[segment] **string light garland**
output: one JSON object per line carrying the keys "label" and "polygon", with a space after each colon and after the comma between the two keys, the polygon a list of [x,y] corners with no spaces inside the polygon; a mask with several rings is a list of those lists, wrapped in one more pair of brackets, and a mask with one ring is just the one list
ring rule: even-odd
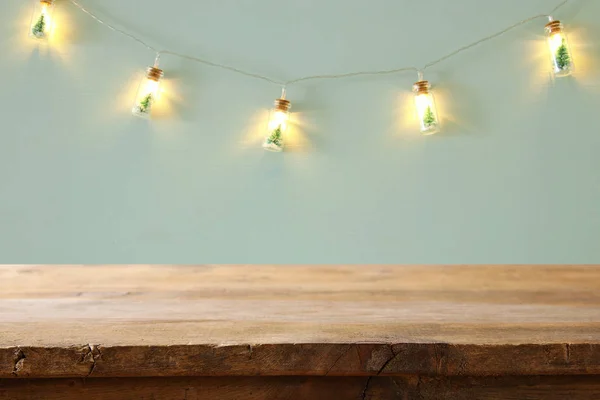
{"label": "string light garland", "polygon": [[[556,77],[569,76],[573,69],[573,59],[562,23],[551,16],[571,0],[563,0],[547,14],[539,14],[522,20],[500,31],[457,49],[419,68],[413,66],[382,70],[359,71],[340,74],[313,75],[287,80],[281,80],[205,59],[168,50],[160,50],[138,37],[105,21],[81,5],[78,0],[68,0],[73,5],[102,25],[117,33],[129,38],[156,54],[154,65],[148,69],[138,91],[132,111],[134,115],[146,118],[150,117],[153,105],[158,99],[160,82],[165,73],[158,67],[161,56],[170,55],[228,71],[281,86],[283,95],[276,100],[269,119],[266,138],[262,148],[272,151],[282,151],[284,147],[284,136],[289,122],[291,103],[286,97],[286,88],[291,85],[314,80],[330,80],[364,76],[388,75],[411,71],[417,73],[419,79],[413,86],[416,109],[421,131],[426,136],[440,131],[440,122],[430,83],[422,78],[424,71],[446,60],[483,43],[496,38],[522,25],[541,18],[546,18],[550,21],[545,26],[553,72]],[[52,13],[54,6],[54,0],[36,0],[29,35],[37,39],[45,39],[53,28]]]}

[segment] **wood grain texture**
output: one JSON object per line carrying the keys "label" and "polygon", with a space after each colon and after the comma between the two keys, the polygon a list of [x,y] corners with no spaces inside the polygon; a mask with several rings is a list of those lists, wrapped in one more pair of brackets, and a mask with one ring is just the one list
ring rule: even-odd
{"label": "wood grain texture", "polygon": [[401,343],[388,345],[368,344],[288,344],[215,346],[195,345],[161,346],[88,346],[64,348],[60,347],[24,347],[0,349],[4,359],[0,367],[0,378],[110,377],[195,376],[379,376],[406,374],[435,376],[538,375],[563,375],[600,374],[600,345],[594,345],[452,345],[441,343]]}
{"label": "wood grain texture", "polygon": [[559,377],[551,376],[465,378],[423,378],[404,376],[363,378],[355,377],[277,377],[175,378],[116,378],[102,379],[0,380],[0,398],[4,400],[133,400],[201,400],[208,399],[231,400],[435,400],[490,400],[494,399],[513,400],[600,400],[600,381],[594,377],[586,376]]}
{"label": "wood grain texture", "polygon": [[232,376],[384,376],[410,374],[425,376],[561,375],[600,375],[600,266],[200,266],[0,266],[0,378]]}

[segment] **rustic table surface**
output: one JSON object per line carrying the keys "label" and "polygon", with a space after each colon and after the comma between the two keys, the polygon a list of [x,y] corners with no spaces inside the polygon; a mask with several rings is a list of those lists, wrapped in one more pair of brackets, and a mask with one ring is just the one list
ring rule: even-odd
{"label": "rustic table surface", "polygon": [[600,266],[291,266],[211,265],[189,266],[36,266],[0,266],[0,399],[188,399],[408,399],[600,399]]}

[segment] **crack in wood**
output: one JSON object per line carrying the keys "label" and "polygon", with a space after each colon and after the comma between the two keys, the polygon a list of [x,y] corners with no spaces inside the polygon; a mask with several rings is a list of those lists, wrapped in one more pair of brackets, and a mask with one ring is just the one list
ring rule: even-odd
{"label": "crack in wood", "polygon": [[[385,369],[389,364],[391,362],[396,358],[397,354],[394,350],[393,344],[389,344],[388,346],[392,354],[390,358],[381,366],[376,375],[377,376],[379,376]],[[361,397],[361,400],[365,400],[368,392],[369,386],[373,377],[374,376],[369,376],[366,381],[364,387]]]}
{"label": "crack in wood", "polygon": [[394,360],[397,355],[397,353],[395,353],[393,345],[389,344],[391,345],[388,345],[391,353],[392,353],[392,355],[382,366],[377,373],[377,375],[380,375],[388,365],[390,362]]}
{"label": "crack in wood", "polygon": [[369,376],[365,384],[363,391],[361,395],[361,400],[365,400],[366,398],[366,397],[370,382],[373,376]]}
{"label": "crack in wood", "polygon": [[82,357],[81,362],[87,361],[91,362],[90,370],[86,376],[86,378],[91,376],[95,369],[97,364],[97,360],[102,358],[102,354],[98,345],[88,344],[88,351]]}
{"label": "crack in wood", "polygon": [[96,366],[96,362],[94,358],[92,346],[88,345],[89,352],[87,356],[91,355],[91,360],[92,364],[90,368],[90,370],[86,377],[88,377],[92,375]]}
{"label": "crack in wood", "polygon": [[327,371],[325,375],[326,376],[330,375],[329,374],[339,361],[343,356],[347,354],[349,350],[354,346],[352,345],[348,345],[348,346],[340,355],[334,362],[330,368]]}
{"label": "crack in wood", "polygon": [[18,376],[18,374],[23,368],[24,361],[26,357],[24,353],[20,347],[17,347],[17,351],[15,352],[15,356],[13,368],[12,373],[14,376]]}

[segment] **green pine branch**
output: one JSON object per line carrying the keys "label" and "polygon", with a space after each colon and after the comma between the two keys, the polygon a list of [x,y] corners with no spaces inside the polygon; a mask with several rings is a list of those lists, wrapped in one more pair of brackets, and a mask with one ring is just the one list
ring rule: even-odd
{"label": "green pine branch", "polygon": [[139,111],[142,113],[148,113],[152,105],[153,100],[153,96],[151,92],[140,102],[139,107]]}
{"label": "green pine branch", "polygon": [[44,30],[45,32],[46,25],[45,16],[42,14],[32,29],[32,34],[37,37],[43,37],[45,33]]}
{"label": "green pine branch", "polygon": [[424,126],[428,128],[434,125],[436,125],[436,121],[435,116],[431,108],[431,106],[428,106],[426,110],[423,119]]}
{"label": "green pine branch", "polygon": [[267,144],[273,144],[279,147],[281,147],[283,143],[282,133],[281,126],[278,126],[271,134],[268,138],[267,140]]}
{"label": "green pine branch", "polygon": [[557,49],[556,54],[556,64],[559,70],[563,70],[566,69],[571,66],[571,61],[569,53],[564,39],[563,40],[561,46]]}

